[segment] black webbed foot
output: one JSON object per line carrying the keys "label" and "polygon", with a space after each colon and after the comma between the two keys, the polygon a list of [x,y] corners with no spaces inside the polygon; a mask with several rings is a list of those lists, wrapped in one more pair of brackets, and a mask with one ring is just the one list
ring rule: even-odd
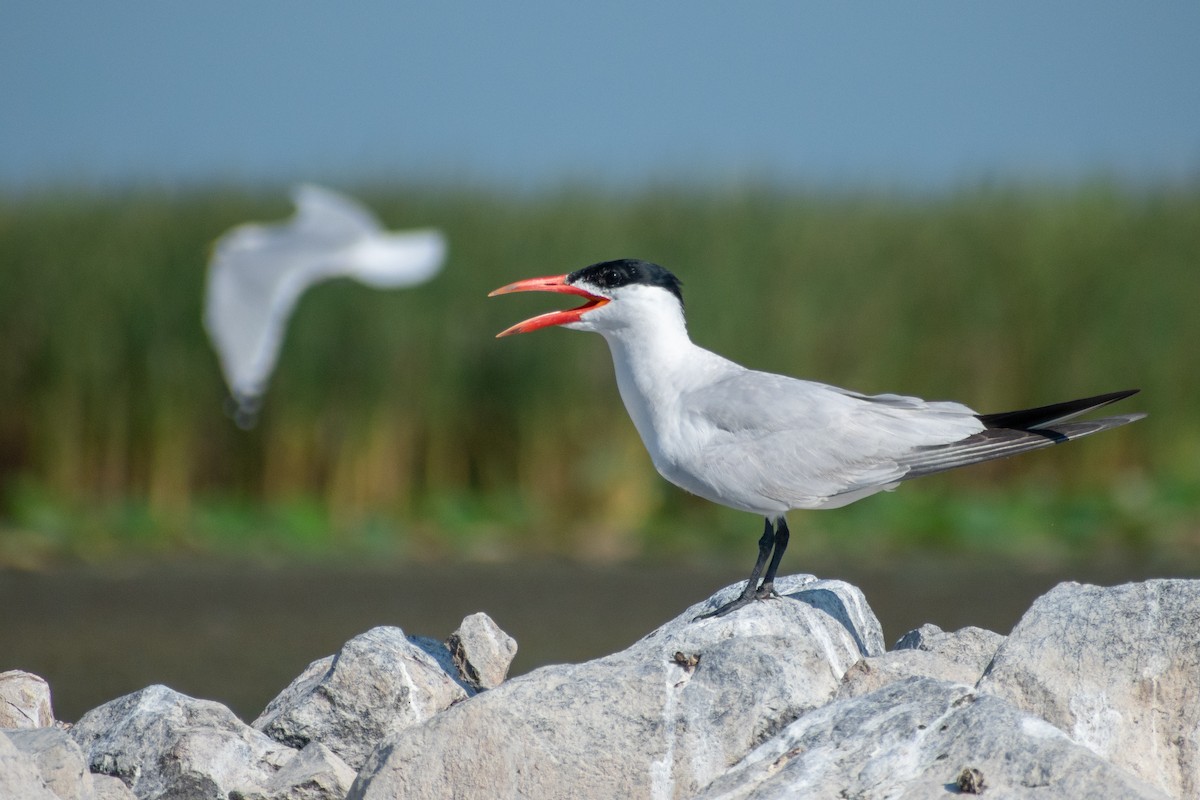
{"label": "black webbed foot", "polygon": [[[753,602],[781,597],[774,589],[773,582],[783,553],[786,548],[790,534],[785,519],[781,515],[773,523],[769,517],[765,521],[764,531],[759,541],[759,551],[758,558],[744,589],[740,596],[714,610],[697,616],[692,622],[724,616]],[[761,583],[759,581],[759,575],[763,575]],[[766,573],[761,572],[766,565]]]}
{"label": "black webbed foot", "polygon": [[763,585],[752,591],[745,591],[733,600],[720,606],[714,610],[699,615],[693,618],[693,622],[713,618],[722,617],[743,607],[762,600],[776,599],[781,596],[774,590],[773,586]]}
{"label": "black webbed foot", "polygon": [[772,583],[765,583],[759,586],[754,595],[755,600],[780,599],[782,597],[775,589]]}

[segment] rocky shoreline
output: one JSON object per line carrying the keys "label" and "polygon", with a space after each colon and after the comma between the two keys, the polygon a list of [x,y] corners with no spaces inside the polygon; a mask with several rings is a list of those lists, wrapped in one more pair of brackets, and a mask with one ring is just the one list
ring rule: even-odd
{"label": "rocky shoreline", "polygon": [[352,638],[335,654],[316,660],[247,725],[223,705],[155,685],[102,705],[71,724],[54,721],[46,681],[24,672],[0,673],[0,798],[27,800],[374,800],[378,798],[844,798],[923,798],[959,793],[998,798],[1186,798],[1200,795],[1200,580],[1155,580],[1107,588],[1065,582],[1036,600],[1008,637],[974,627],[947,633],[929,624],[905,635],[888,651],[875,616],[857,587],[801,574],[777,581],[782,599],[755,604],[721,619],[693,620],[741,588],[729,586],[614,655],[579,664],[554,665],[505,681],[517,644],[484,614],[471,615],[444,641],[406,635],[399,627],[378,627]]}

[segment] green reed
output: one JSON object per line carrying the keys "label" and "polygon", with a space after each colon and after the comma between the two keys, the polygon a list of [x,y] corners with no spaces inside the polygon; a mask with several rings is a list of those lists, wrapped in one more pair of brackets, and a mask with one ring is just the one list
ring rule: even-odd
{"label": "green reed", "polygon": [[[437,225],[450,237],[450,260],[436,281],[410,290],[380,293],[344,280],[317,287],[297,307],[258,428],[240,432],[221,411],[225,388],[200,323],[205,268],[212,240],[239,221],[280,219],[291,212],[285,196],[227,188],[172,193],[144,190],[108,195],[60,192],[0,199],[0,534],[14,551],[31,535],[45,546],[102,553],[267,541],[424,553],[549,551],[611,558],[671,547],[676,535],[718,548],[731,528],[755,527],[743,514],[732,518],[676,491],[655,475],[620,404],[602,339],[557,330],[496,341],[495,332],[562,299],[529,295],[487,300],[487,291],[517,278],[568,271],[595,261],[629,255],[658,261],[681,277],[695,341],[748,365],[851,387],[959,399],[987,412],[1135,386],[1145,390],[1121,409],[1150,411],[1149,421],[1062,450],[937,478],[844,516],[806,515],[830,542],[858,535],[843,528],[867,524],[905,542],[940,546],[971,522],[939,511],[954,497],[1003,497],[988,508],[1033,507],[1067,515],[1074,498],[1148,486],[1149,508],[1169,507],[1184,540],[1197,528],[1200,437],[1196,343],[1200,341],[1200,186],[1132,191],[1101,182],[1067,188],[991,187],[920,198],[862,194],[829,196],[756,187],[722,190],[653,189],[627,196],[578,189],[514,197],[472,189],[352,187],[392,228]],[[1153,523],[1123,520],[1117,504],[1099,502],[1096,523],[1144,545]],[[1002,539],[1018,512],[979,526]]]}

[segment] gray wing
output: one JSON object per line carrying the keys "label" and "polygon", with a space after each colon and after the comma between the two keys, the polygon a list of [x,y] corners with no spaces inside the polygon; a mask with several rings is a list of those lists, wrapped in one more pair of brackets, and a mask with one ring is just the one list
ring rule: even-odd
{"label": "gray wing", "polygon": [[684,406],[712,429],[699,456],[705,476],[714,476],[714,489],[724,493],[739,492],[784,504],[790,508],[809,508],[836,505],[834,498],[851,496],[847,501],[886,488],[905,477],[909,469],[903,459],[921,448],[948,444],[968,437],[985,429],[974,410],[954,402],[931,402],[899,395],[862,395],[823,384],[753,371],[741,371],[685,396]]}
{"label": "gray wing", "polygon": [[996,414],[980,415],[986,429],[952,444],[923,447],[900,460],[908,469],[904,479],[915,478],[959,467],[1010,456],[1059,444],[1123,425],[1144,418],[1144,412],[1118,415],[1080,422],[1067,421],[1081,414],[1132,395],[1138,390],[1129,390],[1037,408]]}

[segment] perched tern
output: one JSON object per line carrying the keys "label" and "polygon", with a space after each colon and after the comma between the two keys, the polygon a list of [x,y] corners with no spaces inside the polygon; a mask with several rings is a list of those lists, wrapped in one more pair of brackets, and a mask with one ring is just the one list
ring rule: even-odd
{"label": "perched tern", "polygon": [[397,288],[425,282],[440,270],[447,250],[443,234],[433,229],[387,232],[370,211],[349,197],[315,185],[301,185],[291,193],[297,212],[289,221],[273,225],[243,224],[225,233],[215,244],[208,272],[204,321],[237,408],[235,419],[242,428],[251,426],[280,351],[288,319],[300,296],[313,284],[336,277],[350,277],[376,288]]}
{"label": "perched tern", "polygon": [[658,472],[675,485],[711,501],[766,518],[756,562],[741,596],[705,616],[721,616],[756,600],[775,596],[773,582],[790,535],[784,514],[791,509],[833,509],[896,486],[909,479],[1061,443],[1140,419],[1145,414],[1135,413],[1080,422],[1066,421],[1137,392],[1132,390],[1006,413],[980,414],[963,404],[890,394],[866,395],[828,385],[749,369],[691,343],[686,327],[680,281],[662,266],[638,260],[627,259],[598,263],[568,274],[522,280],[492,291],[489,296],[530,291],[565,293],[585,298],[582,307],[542,314],[506,329],[498,337],[556,326],[602,334],[611,349],[620,396]]}

